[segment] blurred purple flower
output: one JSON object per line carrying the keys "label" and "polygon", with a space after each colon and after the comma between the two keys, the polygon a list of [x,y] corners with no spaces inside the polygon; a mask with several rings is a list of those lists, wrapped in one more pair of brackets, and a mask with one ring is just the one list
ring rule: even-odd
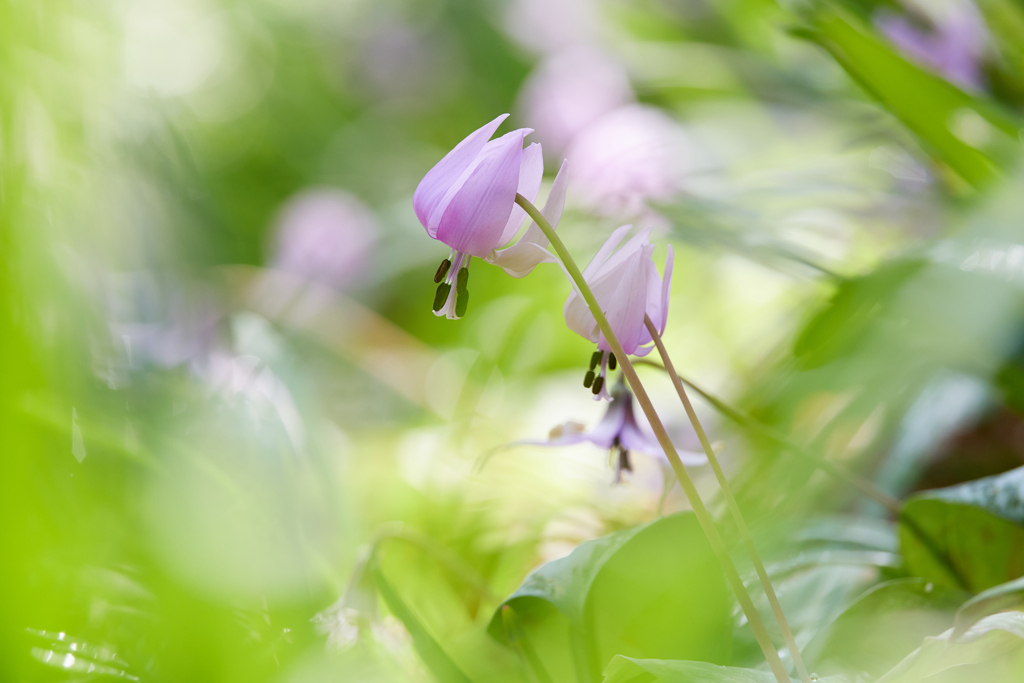
{"label": "blurred purple flower", "polygon": [[[557,446],[566,446],[584,442],[589,442],[600,448],[612,451],[616,455],[614,468],[617,482],[621,480],[622,471],[633,471],[629,452],[641,452],[655,457],[664,463],[668,462],[663,450],[656,440],[642,430],[634,413],[633,394],[620,382],[612,391],[607,411],[597,425],[590,431],[580,431],[578,423],[567,423],[553,429],[549,441],[539,442],[520,442],[534,445]],[[678,451],[684,465],[691,466],[707,464],[706,456],[690,451]]]}
{"label": "blurred purple flower", "polygon": [[328,188],[313,188],[298,193],[287,201],[279,212],[273,234],[271,267],[341,290],[357,282],[368,269],[378,232],[377,223],[373,212],[359,200],[347,192]]}
{"label": "blurred purple flower", "polygon": [[[194,362],[214,348],[223,316],[222,307],[213,293],[198,286],[187,286],[180,283],[158,278],[147,271],[129,273],[108,273],[104,278],[104,299],[111,339],[117,352],[119,369],[127,372],[142,369],[150,365],[167,369]],[[114,384],[128,381],[115,371],[111,362],[109,383]]]}
{"label": "blurred purple flower", "polygon": [[[654,247],[649,241],[650,228],[641,231],[621,248],[615,251],[632,226],[626,225],[615,230],[584,270],[583,275],[606,316],[625,353],[643,356],[650,352],[653,340],[645,325],[645,314],[663,332],[666,325],[674,255],[672,245],[668,246],[664,275],[660,277],[652,259]],[[598,350],[592,357],[584,385],[591,388],[596,398],[609,398],[605,386],[607,369],[614,370],[617,361],[587,304],[574,288],[564,306],[564,316],[570,329],[598,345]]]}
{"label": "blurred purple flower", "polygon": [[[523,139],[532,129],[519,129],[494,140],[488,140],[508,114],[503,114],[468,136],[427,173],[414,193],[413,204],[418,218],[430,237],[451,247],[451,254],[442,263],[435,276],[438,286],[433,307],[435,314],[457,319],[463,315],[468,302],[468,265],[473,255],[502,267],[517,277],[525,275],[539,262],[554,260],[544,249],[547,243],[538,229],[529,229],[521,242],[508,249],[496,251],[515,237],[526,217],[526,211],[514,203],[517,192],[532,202],[538,194],[543,174],[542,148],[536,142],[523,149]],[[545,217],[555,226],[560,218],[567,179],[567,165],[563,164],[544,210]]]}
{"label": "blurred purple flower", "polygon": [[601,116],[634,100],[634,94],[627,74],[620,62],[599,50],[587,47],[579,47],[562,51],[546,59],[527,80],[520,95],[520,108],[526,117],[536,128],[536,132],[549,154],[561,154],[577,134]]}
{"label": "blurred purple flower", "polygon": [[687,149],[685,136],[681,128],[669,117],[656,108],[632,103],[619,108],[599,118],[577,135],[570,145],[566,155],[579,170],[574,183],[583,204],[601,213],[615,215],[636,215],[644,210],[649,200],[667,200],[681,189]]}
{"label": "blurred purple flower", "polygon": [[[943,8],[922,5],[919,9],[920,13],[925,13],[934,30],[926,30],[906,15],[900,15],[884,10],[877,11],[874,21],[879,30],[909,59],[937,73],[956,85],[972,90],[980,90],[984,84],[981,65],[986,48],[987,32],[984,21],[976,7],[970,2],[947,3]],[[910,5],[908,9],[914,9],[916,5]]]}

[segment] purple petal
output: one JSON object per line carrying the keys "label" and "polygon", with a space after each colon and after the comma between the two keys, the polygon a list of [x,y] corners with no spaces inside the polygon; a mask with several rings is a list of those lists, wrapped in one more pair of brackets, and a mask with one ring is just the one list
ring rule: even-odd
{"label": "purple petal", "polygon": [[[557,258],[545,249],[550,241],[537,224],[533,220],[524,235],[516,244],[496,252],[489,262],[499,266],[512,277],[521,278],[529,274],[537,264],[549,262],[557,262]],[[565,203],[565,196],[568,180],[568,162],[566,159],[556,176],[542,213],[554,229],[557,229]]]}
{"label": "purple petal", "polygon": [[626,400],[616,400],[609,404],[607,411],[600,421],[590,433],[589,437],[591,442],[602,448],[611,448],[616,438],[620,436],[627,414]]}
{"label": "purple petal", "polygon": [[510,114],[503,114],[467,136],[426,174],[414,192],[413,203],[418,219],[432,237],[436,237],[436,227],[432,230],[428,226],[428,219],[451,185],[471,164],[500,125]]}
{"label": "purple petal", "polygon": [[662,279],[661,304],[661,318],[660,322],[659,333],[663,333],[667,324],[667,319],[670,293],[670,289],[674,263],[674,249],[670,243],[667,247],[667,253],[664,273]]}
{"label": "purple petal", "polygon": [[633,226],[627,224],[618,228],[612,233],[592,259],[583,272],[584,278],[588,278],[600,268],[608,259],[612,253]]}
{"label": "purple petal", "polygon": [[[521,164],[517,191],[532,203],[536,198],[543,176],[543,156],[540,144],[534,142],[524,150]],[[527,215],[525,210],[517,204],[514,204],[510,215],[499,241],[499,245],[508,244],[515,236]]]}
{"label": "purple petal", "polygon": [[[652,268],[649,273],[648,282],[646,313],[654,324],[658,326],[659,335],[663,333],[667,322],[668,298],[674,260],[674,251],[672,246],[668,244],[664,277],[659,277],[656,269]],[[651,344],[654,340],[646,328],[642,336],[641,345]],[[643,356],[650,352],[653,347],[642,350],[638,348],[636,355]]]}
{"label": "purple petal", "polygon": [[488,143],[470,167],[466,169],[435,209],[429,222],[437,225],[436,238],[457,251],[484,258],[496,247],[513,208],[518,185],[523,150],[522,145],[526,129],[520,129]]}
{"label": "purple petal", "polygon": [[[654,267],[649,258],[654,246],[648,245],[639,251],[635,251],[628,259],[620,262],[616,268],[603,271],[590,286],[595,295],[625,353],[632,354],[640,344],[645,331],[644,318],[646,310],[648,272]],[[598,349],[611,350],[602,332],[598,341]]]}

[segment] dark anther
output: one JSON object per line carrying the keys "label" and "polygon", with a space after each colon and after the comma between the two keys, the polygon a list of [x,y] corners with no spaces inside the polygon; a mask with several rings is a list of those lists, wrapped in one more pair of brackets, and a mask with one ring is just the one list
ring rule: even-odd
{"label": "dark anther", "polygon": [[433,306],[434,311],[440,311],[445,304],[446,301],[451,290],[451,285],[446,283],[441,283],[436,290]]}
{"label": "dark anther", "polygon": [[602,351],[595,351],[592,355],[589,366],[589,370],[594,370],[598,364],[601,360],[603,353]]}
{"label": "dark anther", "polygon": [[462,317],[465,313],[468,303],[469,297],[467,288],[468,280],[468,268],[463,267],[459,272],[456,279],[456,299],[455,312],[457,317]]}
{"label": "dark anther", "polygon": [[450,260],[446,258],[442,261],[437,270],[434,277],[434,282],[439,283],[443,280],[448,271],[451,264]]}
{"label": "dark anther", "polygon": [[594,381],[592,388],[592,393],[597,396],[600,393],[604,383],[604,376],[597,376]]}
{"label": "dark anther", "polygon": [[618,450],[619,450],[619,471],[625,470],[626,471],[632,471],[631,462],[629,456],[629,452],[624,448],[620,446]]}
{"label": "dark anther", "polygon": [[617,362],[616,358],[613,353],[609,352],[608,365],[608,370],[615,370],[617,366]]}
{"label": "dark anther", "polygon": [[593,384],[595,380],[595,371],[591,370],[586,373],[583,384],[584,388],[590,388]]}

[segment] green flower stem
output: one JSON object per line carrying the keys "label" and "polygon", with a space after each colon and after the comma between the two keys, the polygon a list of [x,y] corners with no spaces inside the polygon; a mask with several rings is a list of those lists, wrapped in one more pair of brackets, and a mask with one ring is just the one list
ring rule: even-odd
{"label": "green flower stem", "polygon": [[718,531],[695,486],[686,471],[648,395],[589,286],[559,236],[536,207],[522,195],[516,194],[516,202],[525,210],[546,235],[565,268],[589,307],[618,361],[633,393],[645,414],[679,481],[701,526],[734,592],[778,683],[791,683],[777,651],[747,591]]}
{"label": "green flower stem", "polygon": [[756,571],[782,632],[796,669],[803,683],[810,683],[810,679],[797,645],[747,525],[725,475],[688,397],[679,376],[676,372],[658,330],[649,317],[645,315],[645,324],[656,346],[688,416],[717,479],[725,498],[731,515]]}

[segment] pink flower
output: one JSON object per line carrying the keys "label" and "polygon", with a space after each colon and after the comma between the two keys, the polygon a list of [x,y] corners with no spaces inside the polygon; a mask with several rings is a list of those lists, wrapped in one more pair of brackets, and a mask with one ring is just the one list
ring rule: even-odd
{"label": "pink flower", "polygon": [[620,62],[601,51],[590,47],[579,47],[560,52],[546,59],[527,80],[520,95],[520,106],[526,118],[536,126],[536,134],[542,141],[548,153],[562,154],[575,136],[600,117],[634,100],[633,91],[626,71]]}
{"label": "pink flower", "polygon": [[[653,340],[645,324],[645,316],[649,316],[662,333],[666,325],[674,252],[669,244],[663,279],[659,275],[652,259],[654,247],[649,241],[650,228],[641,231],[620,248],[616,250],[632,226],[626,225],[615,230],[584,270],[583,275],[609,322],[625,353],[643,356],[650,352]],[[591,388],[596,398],[609,398],[605,386],[606,369],[615,369],[616,360],[606,339],[584,299],[574,288],[564,305],[564,316],[569,328],[597,345],[598,351],[593,355],[584,385]],[[595,373],[600,363],[600,375]]]}
{"label": "pink flower", "polygon": [[[508,114],[504,114],[468,136],[427,173],[414,193],[413,202],[417,216],[430,237],[451,247],[451,255],[443,261],[435,276],[435,282],[439,283],[433,306],[435,314],[454,319],[463,316],[468,300],[468,265],[473,255],[498,265],[517,278],[524,276],[538,263],[555,260],[546,249],[547,241],[538,227],[532,225],[519,243],[506,249],[497,249],[512,242],[527,215],[515,202],[517,192],[532,202],[537,196],[543,174],[542,148],[536,142],[523,149],[523,138],[532,130],[519,129],[494,140],[488,140]],[[562,165],[542,214],[555,226],[561,215],[567,178],[567,164]]]}
{"label": "pink flower", "polygon": [[[609,450],[616,454],[615,465],[616,481],[620,481],[622,471],[633,471],[629,452],[641,452],[655,457],[664,463],[669,464],[660,444],[642,429],[634,413],[633,394],[620,382],[611,393],[610,403],[605,414],[596,426],[588,432],[579,430],[583,426],[576,423],[568,423],[553,430],[551,438],[543,442],[521,442],[535,445],[556,446],[566,446],[584,442],[589,442],[602,449]],[[684,465],[693,466],[706,464],[707,460],[703,454],[683,450],[678,452]]]}
{"label": "pink flower", "polygon": [[688,151],[688,145],[684,132],[676,122],[656,108],[638,104],[627,104],[598,118],[572,139],[566,154],[578,171],[574,183],[580,203],[604,215],[633,216],[643,212],[649,201],[667,201],[682,189]]}
{"label": "pink flower", "polygon": [[289,199],[279,213],[273,239],[272,267],[338,289],[343,289],[358,281],[368,268],[378,231],[375,217],[371,210],[349,193],[329,188],[315,188],[305,190]]}

